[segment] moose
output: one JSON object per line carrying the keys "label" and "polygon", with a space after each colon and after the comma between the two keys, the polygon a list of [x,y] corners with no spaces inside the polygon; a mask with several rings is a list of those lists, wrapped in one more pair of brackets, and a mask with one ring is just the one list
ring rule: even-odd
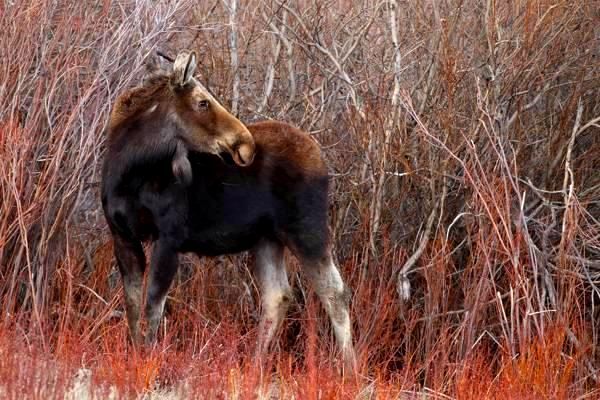
{"label": "moose", "polygon": [[257,353],[266,354],[285,316],[291,297],[283,251],[288,248],[297,259],[328,314],[346,366],[352,369],[354,362],[349,305],[350,292],[343,281],[332,254],[330,233],[327,221],[328,205],[328,172],[319,147],[308,134],[283,122],[266,121],[245,125],[226,110],[195,77],[196,53],[182,51],[168,68],[156,68],[140,85],[119,95],[114,104],[106,130],[107,145],[102,174],[102,206],[114,242],[114,251],[124,288],[127,322],[132,341],[139,346],[144,340],[138,325],[141,317],[143,280],[146,263],[142,242],[153,241],[153,249],[149,268],[145,308],[147,323],[145,340],[148,345],[155,342],[168,291],[178,267],[178,254],[191,252],[201,256],[214,256],[251,250],[255,256],[254,274],[261,296],[261,312]]}

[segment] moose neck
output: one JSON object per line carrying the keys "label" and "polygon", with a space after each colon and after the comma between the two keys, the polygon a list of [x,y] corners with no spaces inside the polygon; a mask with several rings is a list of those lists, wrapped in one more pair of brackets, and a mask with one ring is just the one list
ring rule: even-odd
{"label": "moose neck", "polygon": [[170,118],[166,117],[164,110],[159,106],[153,106],[147,112],[119,127],[109,135],[108,148],[108,155],[105,166],[106,172],[111,175],[121,177],[117,185],[132,179],[142,179],[150,167],[170,161],[175,154],[178,146],[178,141],[175,136],[179,128]]}

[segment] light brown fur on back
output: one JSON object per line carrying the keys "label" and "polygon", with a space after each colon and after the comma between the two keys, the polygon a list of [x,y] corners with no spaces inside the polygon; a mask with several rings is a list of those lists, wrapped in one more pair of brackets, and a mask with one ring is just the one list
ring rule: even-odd
{"label": "light brown fur on back", "polygon": [[287,160],[291,162],[296,166],[306,173],[313,176],[323,175],[327,175],[327,168],[322,158],[320,147],[307,133],[288,124],[277,121],[263,121],[247,125],[254,138],[258,148],[262,148],[265,154]]}

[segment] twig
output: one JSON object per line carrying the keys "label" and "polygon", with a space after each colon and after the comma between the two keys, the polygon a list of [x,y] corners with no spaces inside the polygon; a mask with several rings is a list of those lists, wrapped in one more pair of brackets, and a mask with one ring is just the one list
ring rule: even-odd
{"label": "twig", "polygon": [[568,223],[568,213],[570,209],[570,205],[574,190],[574,179],[571,165],[572,151],[580,124],[583,107],[583,105],[580,98],[578,104],[576,117],[570,140],[567,149],[565,160],[565,169],[563,181],[564,212],[562,222],[562,232],[560,248],[564,250],[565,243],[566,237],[567,239],[566,231]]}
{"label": "twig", "polygon": [[424,251],[428,243],[434,223],[438,205],[436,204],[432,209],[427,221],[425,230],[422,236],[418,247],[414,253],[409,258],[404,264],[398,273],[397,284],[397,291],[401,299],[406,299],[406,284],[407,276],[418,260]]}
{"label": "twig", "polygon": [[[275,40],[276,42],[273,46],[273,54],[268,66],[264,81],[263,98],[256,112],[259,114],[264,110],[268,103],[268,100],[271,95],[275,74],[275,67],[279,60],[280,53],[281,47],[281,39],[276,37]],[[275,24],[273,22],[269,22],[270,28],[276,30]],[[265,13],[263,13],[263,17],[267,22],[268,19]]]}

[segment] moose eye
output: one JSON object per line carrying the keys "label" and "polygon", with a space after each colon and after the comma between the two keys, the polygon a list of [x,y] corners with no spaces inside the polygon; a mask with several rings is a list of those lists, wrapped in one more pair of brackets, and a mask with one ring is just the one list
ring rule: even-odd
{"label": "moose eye", "polygon": [[201,110],[207,110],[209,107],[209,101],[207,100],[202,100],[198,102],[198,109]]}

